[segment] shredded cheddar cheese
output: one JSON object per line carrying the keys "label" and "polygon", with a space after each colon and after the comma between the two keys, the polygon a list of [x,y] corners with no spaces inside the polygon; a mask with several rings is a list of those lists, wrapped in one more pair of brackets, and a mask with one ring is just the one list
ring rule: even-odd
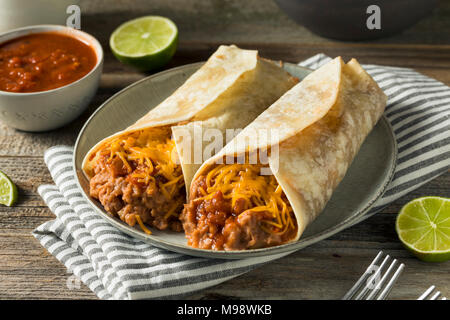
{"label": "shredded cheddar cheese", "polygon": [[[152,195],[156,190],[160,191],[164,198],[169,202],[173,202],[164,218],[168,219],[171,216],[177,216],[179,210],[183,205],[182,200],[184,197],[180,191],[184,186],[184,181],[181,168],[175,161],[177,156],[175,143],[171,136],[171,132],[169,127],[163,127],[161,128],[153,128],[142,130],[118,137],[109,142],[102,152],[107,155],[107,163],[112,163],[115,157],[119,158],[128,174],[128,177],[146,188],[147,194]],[[144,232],[150,235],[150,231],[145,227],[140,216],[136,214],[136,220]]]}
{"label": "shredded cheddar cheese", "polygon": [[144,224],[142,221],[141,217],[139,215],[135,215],[136,220],[141,228],[146,234],[151,235],[152,233]]}
{"label": "shredded cheddar cheese", "polygon": [[211,199],[217,191],[221,191],[225,199],[231,200],[231,205],[233,209],[238,201],[245,201],[244,210],[238,215],[242,215],[248,212],[268,212],[272,214],[272,220],[262,220],[261,228],[268,233],[281,235],[287,232],[291,228],[296,229],[292,216],[292,209],[283,196],[283,191],[273,175],[259,175],[262,165],[236,164],[220,164],[210,170],[206,176],[206,190],[200,187],[199,190],[202,196],[196,200]]}

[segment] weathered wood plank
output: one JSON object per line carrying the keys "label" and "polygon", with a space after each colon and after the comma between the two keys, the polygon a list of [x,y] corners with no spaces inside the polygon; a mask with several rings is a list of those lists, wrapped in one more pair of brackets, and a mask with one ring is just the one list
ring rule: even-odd
{"label": "weathered wood plank", "polygon": [[0,265],[0,299],[15,299],[19,298],[26,299],[81,299],[96,298],[94,294],[85,286],[82,283],[79,289],[69,290],[66,284],[68,279],[72,274],[58,261],[46,251],[41,246],[37,240],[28,233],[27,235],[11,234],[7,235],[3,234],[0,235],[0,261],[3,261]]}
{"label": "weathered wood plank", "polygon": [[[406,255],[404,249],[397,247],[393,248],[389,243],[376,243],[370,249],[366,246],[356,249],[352,243],[339,243],[338,247],[333,247],[329,240],[297,252],[279,260],[268,264],[254,271],[213,288],[207,289],[189,297],[193,299],[212,298],[216,297],[223,298],[266,299],[270,293],[270,299],[340,299],[359,277],[376,254],[381,249],[406,264],[406,268],[392,292],[389,299],[416,299],[427,288],[434,283],[438,283],[439,288],[448,295],[449,289],[446,285],[450,280],[448,264],[439,266],[426,264]],[[428,272],[426,277],[417,276],[423,273],[425,268]]]}
{"label": "weathered wood plank", "polygon": [[[448,73],[450,66],[450,45],[440,46],[385,45],[349,44],[310,44],[304,43],[292,44],[255,42],[241,41],[243,42],[234,41],[233,43],[243,48],[258,50],[261,56],[293,63],[297,63],[318,53],[324,53],[332,57],[341,56],[346,60],[354,57],[363,63],[413,68],[421,72],[429,70],[436,72],[438,80],[449,84]],[[205,60],[215,51],[220,44],[227,43],[222,41],[205,43],[197,41],[193,42],[180,42],[178,49],[173,59],[166,67],[167,68]],[[112,77],[119,78],[116,73],[133,75],[134,79],[138,79],[136,71],[129,67],[122,64],[119,68],[113,57],[107,51],[105,63],[105,70]]]}
{"label": "weathered wood plank", "polygon": [[[224,43],[249,41],[265,43],[281,42],[294,44],[301,43],[341,43],[341,42],[316,36],[304,27],[295,23],[278,8],[274,1],[268,0],[226,0],[202,0],[193,2],[188,0],[164,1],[156,1],[136,0],[131,2],[102,0],[90,1],[84,0],[81,5],[82,11],[82,28],[92,33],[105,43],[112,31],[121,23],[131,19],[145,15],[160,15],[170,17],[179,27],[181,41],[220,42]],[[438,44],[450,44],[450,22],[448,18],[450,10],[450,2],[443,0],[434,12],[415,25],[400,33],[387,38],[365,42],[370,43]]]}

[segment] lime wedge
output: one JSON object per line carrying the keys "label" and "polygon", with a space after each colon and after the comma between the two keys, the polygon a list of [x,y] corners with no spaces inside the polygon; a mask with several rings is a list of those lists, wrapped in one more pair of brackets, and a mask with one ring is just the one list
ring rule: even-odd
{"label": "lime wedge", "polygon": [[6,205],[7,206],[11,206],[17,201],[18,195],[17,187],[14,184],[4,173],[0,171],[0,204]]}
{"label": "lime wedge", "polygon": [[170,19],[159,16],[147,16],[131,20],[119,26],[112,34],[110,38],[110,46],[113,53],[118,60],[131,65],[141,70],[146,71],[157,69],[165,65],[172,57],[176,50],[178,38],[178,31],[176,26]]}
{"label": "lime wedge", "polygon": [[432,262],[442,262],[450,259],[450,199],[441,197],[423,197],[411,201],[404,206],[397,217],[396,224],[396,230],[400,239],[406,247],[408,249],[421,260]]}

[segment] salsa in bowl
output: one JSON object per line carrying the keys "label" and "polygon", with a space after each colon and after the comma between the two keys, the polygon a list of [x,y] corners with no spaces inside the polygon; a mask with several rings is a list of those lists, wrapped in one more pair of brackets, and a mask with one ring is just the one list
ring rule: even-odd
{"label": "salsa in bowl", "polygon": [[85,110],[98,88],[103,64],[103,52],[100,44],[95,38],[84,32],[63,26],[51,25],[40,25],[16,29],[0,35],[0,118],[9,125],[18,129],[28,131],[47,131],[63,126],[77,117]]}
{"label": "salsa in bowl", "polygon": [[0,44],[0,90],[12,92],[36,92],[49,90],[64,86],[81,78],[91,71],[95,66],[97,62],[97,57],[93,48],[88,44],[74,37],[57,32],[47,32],[43,33],[35,33],[19,37]]}

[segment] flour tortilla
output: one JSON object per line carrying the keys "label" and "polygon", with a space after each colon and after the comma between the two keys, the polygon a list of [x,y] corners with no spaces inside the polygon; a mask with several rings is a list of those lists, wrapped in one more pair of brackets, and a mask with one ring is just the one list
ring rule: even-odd
{"label": "flour tortilla", "polygon": [[[286,93],[259,116],[219,152],[203,164],[196,173],[193,179],[206,174],[216,163],[239,156],[246,152],[253,153],[262,150],[272,150],[267,162],[290,203],[297,219],[298,231],[293,241],[298,240],[308,224],[312,222],[322,211],[356,155],[365,138],[375,125],[385,109],[387,97],[372,78],[367,74],[354,58],[346,65],[339,56],[312,73]],[[257,135],[258,129],[276,129],[277,136],[271,139],[266,135]]]}
{"label": "flour tortilla", "polygon": [[[200,69],[193,74],[188,80],[169,97],[128,128],[102,140],[93,147],[87,154],[82,165],[83,171],[88,178],[92,177],[99,151],[104,147],[114,138],[140,130],[164,126],[171,126],[173,135],[179,152],[184,150],[179,146],[182,132],[191,130],[195,126],[218,129],[222,132],[230,128],[243,128],[251,122],[262,112],[299,81],[285,71],[280,64],[258,57],[258,52],[254,50],[244,50],[232,45],[230,46],[220,46],[217,50]],[[190,185],[191,178],[203,161],[194,163],[182,155],[187,153],[181,152],[180,158],[186,185]],[[194,141],[190,145],[195,146]]]}

